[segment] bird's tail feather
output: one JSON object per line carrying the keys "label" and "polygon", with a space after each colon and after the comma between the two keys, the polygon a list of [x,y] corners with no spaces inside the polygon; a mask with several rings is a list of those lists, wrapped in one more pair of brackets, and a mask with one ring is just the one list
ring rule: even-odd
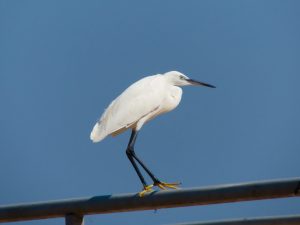
{"label": "bird's tail feather", "polygon": [[99,142],[105,138],[107,136],[103,130],[101,126],[102,125],[97,122],[93,128],[93,129],[90,135],[90,139],[94,142]]}

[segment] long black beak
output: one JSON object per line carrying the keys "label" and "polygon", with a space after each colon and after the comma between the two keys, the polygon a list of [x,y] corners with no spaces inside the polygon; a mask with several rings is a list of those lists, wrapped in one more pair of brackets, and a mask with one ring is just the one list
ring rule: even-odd
{"label": "long black beak", "polygon": [[216,87],[210,84],[198,81],[191,79],[187,79],[188,82],[193,85],[199,85],[208,87],[212,88],[216,88]]}

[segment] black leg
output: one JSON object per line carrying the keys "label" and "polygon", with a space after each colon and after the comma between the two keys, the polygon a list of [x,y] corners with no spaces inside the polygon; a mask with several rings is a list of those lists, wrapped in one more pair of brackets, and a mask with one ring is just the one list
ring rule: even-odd
{"label": "black leg", "polygon": [[133,166],[141,181],[144,187],[148,185],[147,184],[137,165],[135,161],[134,160],[134,159],[131,154],[127,151],[126,152],[127,156]]}
{"label": "black leg", "polygon": [[134,145],[136,140],[137,134],[137,132],[133,130],[131,134],[131,135],[126,152],[127,156],[134,168],[142,183],[145,188],[147,185],[146,181],[145,180],[136,163],[134,160],[133,154],[134,152]]}
{"label": "black leg", "polygon": [[[177,186],[181,183],[168,183],[162,182],[157,178],[153,174],[146,166],[137,156],[134,151],[134,147],[138,132],[134,130],[132,130],[132,131],[128,145],[126,152],[127,156],[132,164],[144,187],[144,191],[140,192],[140,196],[142,196],[147,192],[152,191],[151,187],[154,185],[160,187],[158,188],[165,189],[169,188],[173,189],[177,189]],[[138,167],[137,162],[144,169],[151,178],[153,180],[154,184],[148,186],[143,176]]]}
{"label": "black leg", "polygon": [[137,156],[133,150],[132,154],[133,158],[137,160],[137,161],[147,173],[151,178],[153,180],[154,184],[160,183],[159,179],[157,178],[156,177],[145,165]]}
{"label": "black leg", "polygon": [[156,177],[146,166],[137,156],[135,153],[134,149],[134,145],[137,137],[138,132],[133,130],[131,134],[130,140],[128,146],[126,153],[133,165],[140,178],[143,184],[142,178],[143,179],[141,174],[138,168],[137,167],[136,163],[133,161],[132,160],[133,158],[138,162],[151,178],[153,180],[154,184],[160,183],[159,179],[157,178]]}

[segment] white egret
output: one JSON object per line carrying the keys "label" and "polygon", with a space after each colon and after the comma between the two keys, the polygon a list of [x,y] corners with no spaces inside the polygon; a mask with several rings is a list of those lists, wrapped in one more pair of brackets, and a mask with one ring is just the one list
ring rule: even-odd
{"label": "white egret", "polygon": [[[186,75],[176,71],[172,71],[164,74],[159,74],[145,77],[134,83],[130,86],[113,101],[109,105],[93,128],[90,137],[93,142],[99,142],[109,135],[115,136],[123,132],[128,129],[132,129],[132,131],[126,151],[127,156],[133,166],[143,185],[143,191],[139,193],[141,197],[147,192],[151,192],[153,185],[163,189],[170,188],[176,189],[179,183],[166,183],[159,180],[145,165],[135,153],[134,148],[135,142],[139,131],[145,123],[159,115],[175,109],[181,100],[182,90],[179,86],[194,85],[198,85],[215,88],[215,86],[188,78]],[[138,167],[137,163],[141,166],[154,182],[152,185],[148,185]]]}

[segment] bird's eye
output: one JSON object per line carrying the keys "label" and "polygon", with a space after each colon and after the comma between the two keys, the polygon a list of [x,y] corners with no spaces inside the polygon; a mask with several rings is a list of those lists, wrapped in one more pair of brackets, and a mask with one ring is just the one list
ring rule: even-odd
{"label": "bird's eye", "polygon": [[179,78],[183,80],[184,79],[186,78],[182,75],[180,75]]}

